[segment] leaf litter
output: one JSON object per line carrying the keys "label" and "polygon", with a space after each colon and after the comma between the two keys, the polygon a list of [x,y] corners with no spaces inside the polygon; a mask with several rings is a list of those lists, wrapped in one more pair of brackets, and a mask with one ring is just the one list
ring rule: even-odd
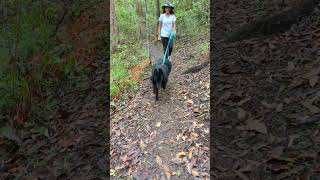
{"label": "leaf litter", "polygon": [[[306,158],[302,155],[310,151],[319,152],[320,141],[316,138],[319,134],[315,130],[319,128],[320,99],[317,92],[320,92],[319,77],[320,73],[319,58],[319,23],[316,19],[319,15],[319,9],[312,12],[310,16],[303,18],[295,24],[286,32],[229,43],[223,40],[225,34],[232,30],[237,30],[244,19],[258,19],[257,4],[253,1],[242,2],[245,6],[230,0],[215,2],[216,12],[214,17],[215,27],[213,38],[214,43],[220,46],[213,46],[215,69],[211,76],[214,80],[213,95],[210,100],[213,104],[212,122],[214,127],[210,133],[213,144],[214,152],[211,164],[213,168],[211,172],[218,179],[303,179],[304,175],[309,174],[308,178],[313,179],[320,177],[320,173],[316,171],[319,167],[315,165],[320,163],[319,158],[313,157]],[[260,7],[260,11],[268,11],[270,15],[276,13],[287,7],[286,2],[282,8],[276,3],[270,2],[267,7]],[[237,163],[236,169],[231,168]],[[221,11],[226,8],[230,11]]]}

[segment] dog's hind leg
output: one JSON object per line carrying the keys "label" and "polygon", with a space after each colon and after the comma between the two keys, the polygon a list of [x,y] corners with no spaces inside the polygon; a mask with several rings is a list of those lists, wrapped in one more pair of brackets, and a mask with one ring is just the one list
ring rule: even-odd
{"label": "dog's hind leg", "polygon": [[156,84],[154,82],[153,85],[153,91],[155,95],[157,91],[157,89]]}
{"label": "dog's hind leg", "polygon": [[166,89],[166,85],[167,85],[166,81],[163,81],[162,84],[162,88],[165,89]]}
{"label": "dog's hind leg", "polygon": [[156,101],[159,100],[158,93],[158,89],[157,87],[155,91],[157,92],[155,92],[156,96]]}

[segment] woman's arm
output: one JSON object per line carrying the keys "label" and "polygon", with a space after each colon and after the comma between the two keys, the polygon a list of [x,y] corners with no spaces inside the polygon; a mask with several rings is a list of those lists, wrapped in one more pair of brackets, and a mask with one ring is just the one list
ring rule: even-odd
{"label": "woman's arm", "polygon": [[162,25],[162,23],[163,22],[159,21],[158,28],[158,39],[159,39]]}
{"label": "woman's arm", "polygon": [[161,20],[158,25],[158,36],[160,36],[160,35],[162,24]]}
{"label": "woman's arm", "polygon": [[172,27],[175,31],[176,29],[176,17],[177,16],[173,15],[173,25]]}

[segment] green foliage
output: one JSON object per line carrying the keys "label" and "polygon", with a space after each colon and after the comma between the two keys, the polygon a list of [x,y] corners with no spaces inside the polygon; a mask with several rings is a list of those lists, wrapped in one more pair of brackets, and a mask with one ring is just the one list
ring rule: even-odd
{"label": "green foliage", "polygon": [[202,44],[201,44],[199,48],[200,53],[203,54],[207,54],[209,51],[209,43],[207,42]]}
{"label": "green foliage", "polygon": [[[87,80],[84,69],[78,64],[76,59],[67,60],[65,64],[61,60],[61,56],[70,50],[70,46],[63,44],[56,45],[55,38],[51,38],[58,22],[61,17],[63,11],[61,2],[43,1],[21,0],[21,9],[19,10],[16,1],[5,1],[3,9],[6,13],[4,19],[0,21],[0,86],[0,112],[6,114],[14,110],[17,103],[24,97],[30,94],[31,90],[41,90],[43,94],[49,93],[49,91],[53,91],[63,84],[65,88],[70,86],[80,88],[83,86],[83,81]],[[40,64],[35,65],[30,63],[34,54],[41,54]],[[71,4],[72,8],[88,6],[88,2],[83,0]],[[59,81],[47,75],[54,69],[59,72]],[[37,88],[30,80],[30,78],[37,83]],[[40,113],[40,108],[34,112]],[[73,12],[69,12],[69,19]],[[97,3],[95,1],[89,3]]]}
{"label": "green foliage", "polygon": [[23,95],[29,91],[28,82],[23,78],[19,77],[19,74],[11,68],[8,68],[11,66],[1,66],[0,75],[1,78],[0,83],[0,97],[1,95],[0,102],[0,111],[3,112],[14,107],[16,103]]}
{"label": "green foliage", "polygon": [[[29,59],[33,52],[41,49],[45,50],[49,49],[49,43],[50,27],[43,17],[39,16],[41,13],[37,6],[31,7],[30,6],[27,1],[22,1],[21,8],[33,9],[31,11],[21,10],[20,18],[19,22],[17,17],[8,17],[8,21],[4,24],[4,28],[1,28],[1,33],[0,40],[6,44],[0,50],[4,52],[1,60],[0,73],[1,78],[0,81],[0,96],[4,98],[0,98],[0,111],[4,112],[9,109],[13,108],[16,102],[20,100],[22,96],[30,91],[29,82],[25,78],[28,72],[30,72],[31,68],[27,60]],[[14,48],[17,42],[18,43],[16,53]],[[15,6],[8,4],[8,9]],[[12,58],[16,55],[17,53],[17,58]],[[8,60],[12,57],[11,61]]]}
{"label": "green foliage", "polygon": [[117,24],[119,31],[119,37],[118,37],[120,41],[124,40],[127,42],[132,42],[138,40],[138,35],[137,30],[138,26],[137,21],[138,23],[138,17],[136,12],[135,1],[128,2],[124,1],[116,1],[116,7]]}
{"label": "green foliage", "polygon": [[171,2],[174,3],[175,7],[175,12],[177,19],[177,33],[178,37],[181,36],[183,37],[194,36],[198,37],[203,35],[205,32],[205,34],[209,34],[209,1],[206,0],[196,1],[193,5],[191,0],[188,4],[184,1],[179,0],[175,0]]}
{"label": "green foliage", "polygon": [[111,60],[110,87],[110,98],[112,99],[117,95],[122,94],[126,95],[126,94],[125,90],[129,88],[135,88],[137,84],[136,83],[132,78],[130,72],[129,74],[129,69],[133,66],[137,64],[142,60],[140,59],[145,59],[147,58],[147,54],[145,49],[134,46],[122,45],[118,45],[118,51],[112,54]]}
{"label": "green foliage", "polygon": [[114,169],[110,169],[110,175],[116,177],[117,175],[115,170]]}

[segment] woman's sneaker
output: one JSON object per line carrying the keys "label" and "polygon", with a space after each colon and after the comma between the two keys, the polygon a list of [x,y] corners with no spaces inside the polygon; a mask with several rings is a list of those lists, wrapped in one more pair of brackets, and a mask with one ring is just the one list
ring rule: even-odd
{"label": "woman's sneaker", "polygon": [[171,56],[168,57],[170,58],[168,58],[171,64],[173,64],[173,61]]}

